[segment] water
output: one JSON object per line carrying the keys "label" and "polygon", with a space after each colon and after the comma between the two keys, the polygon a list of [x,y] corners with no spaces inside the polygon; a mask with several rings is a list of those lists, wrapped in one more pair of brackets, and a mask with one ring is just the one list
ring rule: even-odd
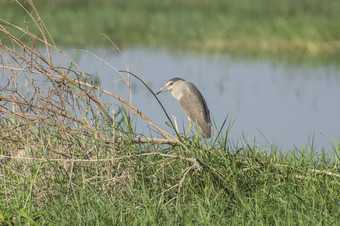
{"label": "water", "polygon": [[[138,49],[124,50],[124,55],[133,63],[153,90],[156,91],[164,85],[167,80],[173,77],[180,77],[195,84],[200,89],[208,104],[212,117],[219,129],[227,115],[229,115],[228,121],[235,120],[230,136],[235,143],[240,142],[242,137],[250,141],[265,145],[277,144],[279,148],[285,149],[304,146],[313,141],[314,146],[319,152],[323,146],[330,151],[332,140],[339,141],[340,115],[340,70],[332,66],[316,66],[312,68],[300,65],[288,65],[259,60],[234,59],[226,55],[196,55],[179,51],[173,52],[163,49],[154,50]],[[79,57],[79,65],[87,71],[98,75],[102,87],[123,97],[128,98],[125,82],[116,80],[121,77],[101,62],[94,62],[91,56],[82,53]],[[164,114],[154,98],[139,81],[131,77],[132,95],[132,104],[136,106],[158,125],[163,128],[169,130],[165,124],[167,120]],[[180,131],[183,132],[188,125],[187,118],[169,92],[158,95],[170,115],[176,116]],[[108,51],[101,51],[93,52],[107,61],[118,69],[129,69],[133,72],[137,72],[121,55]],[[148,136],[149,130],[140,118],[134,120],[137,130]]]}
{"label": "water", "polygon": [[[340,114],[340,70],[333,66],[316,66],[310,67],[297,64],[293,65],[282,64],[263,60],[234,59],[227,55],[192,54],[181,51],[174,52],[164,49],[149,50],[136,48],[123,51],[125,58],[113,50],[95,50],[91,52],[105,60],[119,70],[129,70],[136,72],[131,63],[142,73],[144,79],[154,91],[158,91],[171,77],[179,77],[192,82],[198,87],[208,103],[212,118],[217,126],[214,130],[215,134],[228,114],[228,122],[236,120],[230,134],[230,139],[235,143],[242,143],[242,139],[262,145],[270,145],[275,144],[281,149],[294,149],[294,147],[302,147],[313,141],[315,149],[319,152],[323,147],[328,151],[332,151],[331,141],[339,142]],[[84,71],[98,76],[102,88],[106,89],[126,99],[131,98],[133,104],[156,124],[167,131],[172,131],[166,126],[167,118],[154,98],[142,84],[131,76],[131,96],[129,96],[126,84],[115,70],[86,52],[76,51],[66,52],[73,57]],[[169,115],[176,116],[180,132],[184,131],[188,126],[187,118],[175,99],[174,99],[169,92],[158,95]],[[153,131],[141,118],[135,117],[133,121],[138,132],[146,136],[156,136]],[[102,96],[106,102],[117,103],[113,98]]]}

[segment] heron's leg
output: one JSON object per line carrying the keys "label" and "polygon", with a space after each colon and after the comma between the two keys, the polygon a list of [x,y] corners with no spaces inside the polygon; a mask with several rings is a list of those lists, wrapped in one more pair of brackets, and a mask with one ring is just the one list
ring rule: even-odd
{"label": "heron's leg", "polygon": [[192,123],[190,119],[189,122],[189,127],[185,134],[186,137],[187,135],[191,129],[192,127]]}

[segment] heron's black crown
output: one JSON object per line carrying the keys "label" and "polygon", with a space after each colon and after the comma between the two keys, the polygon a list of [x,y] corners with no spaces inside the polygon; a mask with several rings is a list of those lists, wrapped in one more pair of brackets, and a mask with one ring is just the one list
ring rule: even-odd
{"label": "heron's black crown", "polygon": [[185,81],[183,79],[179,78],[175,77],[177,78],[173,78],[168,81],[168,82],[173,81],[171,82],[181,81]]}

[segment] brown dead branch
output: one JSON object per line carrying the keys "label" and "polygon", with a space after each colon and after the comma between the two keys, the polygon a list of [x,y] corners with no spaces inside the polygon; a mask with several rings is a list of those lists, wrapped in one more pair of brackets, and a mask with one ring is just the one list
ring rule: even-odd
{"label": "brown dead branch", "polygon": [[[8,81],[23,81],[29,77],[30,87],[35,92],[27,99],[20,90],[24,90],[20,82],[16,82],[5,87],[0,87],[2,90],[0,97],[0,113],[10,115],[24,122],[36,122],[49,124],[48,120],[52,120],[61,117],[82,125],[89,129],[94,130],[93,126],[86,120],[85,111],[81,105],[81,98],[87,98],[86,103],[90,104],[90,111],[94,112],[99,110],[100,112],[110,124],[115,125],[113,119],[107,111],[102,103],[98,98],[95,92],[100,92],[112,97],[118,101],[118,105],[127,109],[127,113],[131,109],[137,115],[157,130],[165,139],[145,138],[132,138],[134,142],[146,143],[147,142],[153,142],[157,144],[178,144],[178,141],[170,137],[168,133],[161,129],[137,108],[127,101],[115,94],[99,87],[88,81],[86,74],[81,69],[73,59],[57,48],[45,25],[39,15],[32,1],[28,1],[34,12],[30,13],[18,2],[28,14],[38,29],[40,33],[36,34],[0,18],[0,35],[1,33],[0,47],[2,51],[0,62],[0,68],[6,73],[11,75]],[[69,67],[60,66],[53,63],[52,50],[67,59]],[[50,88],[46,91],[42,91],[35,81],[41,77],[46,78],[49,82]],[[23,35],[30,37],[32,41],[28,44],[21,40],[21,35],[14,35],[14,31],[19,32]],[[37,42],[45,46],[47,53],[46,58],[37,46]],[[13,110],[9,110],[8,104],[12,104],[19,112]],[[81,120],[75,112],[75,108],[83,118]],[[14,97],[17,93],[21,98]],[[119,134],[122,134],[120,130],[116,128]],[[75,67],[77,71],[71,69],[71,67]],[[60,64],[65,65],[62,61]],[[127,139],[123,137],[120,139]]]}
{"label": "brown dead branch", "polygon": [[[322,174],[330,176],[339,177],[340,179],[340,174],[335,173],[331,171],[322,170],[312,169],[308,169],[308,172],[318,174]],[[276,166],[291,168],[293,168],[293,166],[280,164],[276,164]],[[301,172],[302,172],[302,170],[298,170]]]}
{"label": "brown dead branch", "polygon": [[38,161],[59,162],[65,162],[63,163],[72,162],[105,162],[120,161],[124,159],[131,159],[140,157],[151,156],[160,156],[169,159],[174,159],[188,162],[193,163],[193,165],[198,167],[199,165],[198,161],[194,158],[181,157],[181,156],[166,154],[161,153],[157,152],[154,152],[139,154],[122,156],[109,158],[97,159],[84,159],[68,158],[64,159],[58,158],[39,158],[29,157],[25,155],[25,150],[23,149],[13,150],[14,155],[0,155],[0,160],[3,159],[14,159],[19,160],[34,161]]}
{"label": "brown dead branch", "polygon": [[174,138],[151,138],[137,137],[131,138],[120,136],[121,137],[117,137],[116,142],[120,142],[124,140],[129,140],[136,143],[145,143],[162,144],[166,144],[179,145],[181,144],[180,141]]}

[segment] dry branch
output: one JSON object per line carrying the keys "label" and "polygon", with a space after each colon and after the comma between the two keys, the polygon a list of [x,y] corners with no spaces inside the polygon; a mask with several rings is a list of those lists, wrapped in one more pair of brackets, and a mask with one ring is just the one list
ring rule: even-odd
{"label": "dry branch", "polygon": [[59,162],[65,162],[63,163],[72,162],[105,162],[120,161],[126,159],[130,159],[139,157],[152,156],[160,156],[169,159],[175,159],[184,161],[192,163],[196,166],[199,166],[197,159],[178,156],[176,155],[165,154],[157,152],[154,152],[139,154],[122,156],[109,158],[97,159],[79,159],[71,158],[73,159],[65,158],[67,159],[55,158],[40,158],[28,157],[24,155],[25,150],[23,149],[19,149],[12,152],[18,153],[17,156],[11,155],[0,155],[0,160],[3,159],[13,159],[31,161],[38,161]]}
{"label": "dry branch", "polygon": [[[5,87],[1,87],[0,104],[0,114],[6,114],[25,122],[36,122],[50,124],[51,116],[59,116],[80,124],[91,130],[95,129],[87,120],[82,104],[89,105],[91,112],[100,112],[110,124],[115,125],[113,119],[98,98],[95,92],[100,92],[112,97],[118,101],[120,106],[127,109],[127,113],[131,108],[134,113],[144,120],[158,131],[165,139],[145,138],[132,138],[133,141],[142,143],[151,142],[158,144],[178,144],[180,141],[170,138],[169,134],[161,129],[136,107],[116,94],[103,89],[87,81],[87,76],[76,63],[73,59],[58,49],[38,13],[32,0],[28,1],[33,10],[32,14],[27,10],[18,2],[30,17],[40,33],[36,34],[0,18],[0,32],[1,36],[0,45],[2,49],[0,68],[6,73],[11,75],[8,81],[16,81],[15,84],[10,84]],[[54,64],[51,52],[52,50],[69,60],[67,64],[71,66],[66,67]],[[24,85],[17,81],[27,80],[30,75],[30,88],[35,91],[28,100],[19,90],[24,90]],[[36,84],[36,80],[41,77],[47,78],[50,86],[49,90],[42,92]],[[41,53],[40,49],[36,47],[38,42],[46,47],[47,54],[47,58]],[[11,111],[8,107],[8,103],[17,106],[20,112]],[[28,44],[21,40],[22,35],[30,37],[32,41]],[[76,108],[80,114],[84,116],[81,120],[75,112]],[[14,31],[23,34],[21,35],[14,35]],[[71,67],[76,67],[77,72],[71,69]],[[18,94],[21,98],[16,98],[14,94]],[[89,100],[81,101],[85,96]],[[120,135],[121,133],[120,129],[116,128]],[[127,139],[125,136],[120,139]],[[60,64],[65,65],[62,61]],[[115,69],[116,72],[123,76]]]}

